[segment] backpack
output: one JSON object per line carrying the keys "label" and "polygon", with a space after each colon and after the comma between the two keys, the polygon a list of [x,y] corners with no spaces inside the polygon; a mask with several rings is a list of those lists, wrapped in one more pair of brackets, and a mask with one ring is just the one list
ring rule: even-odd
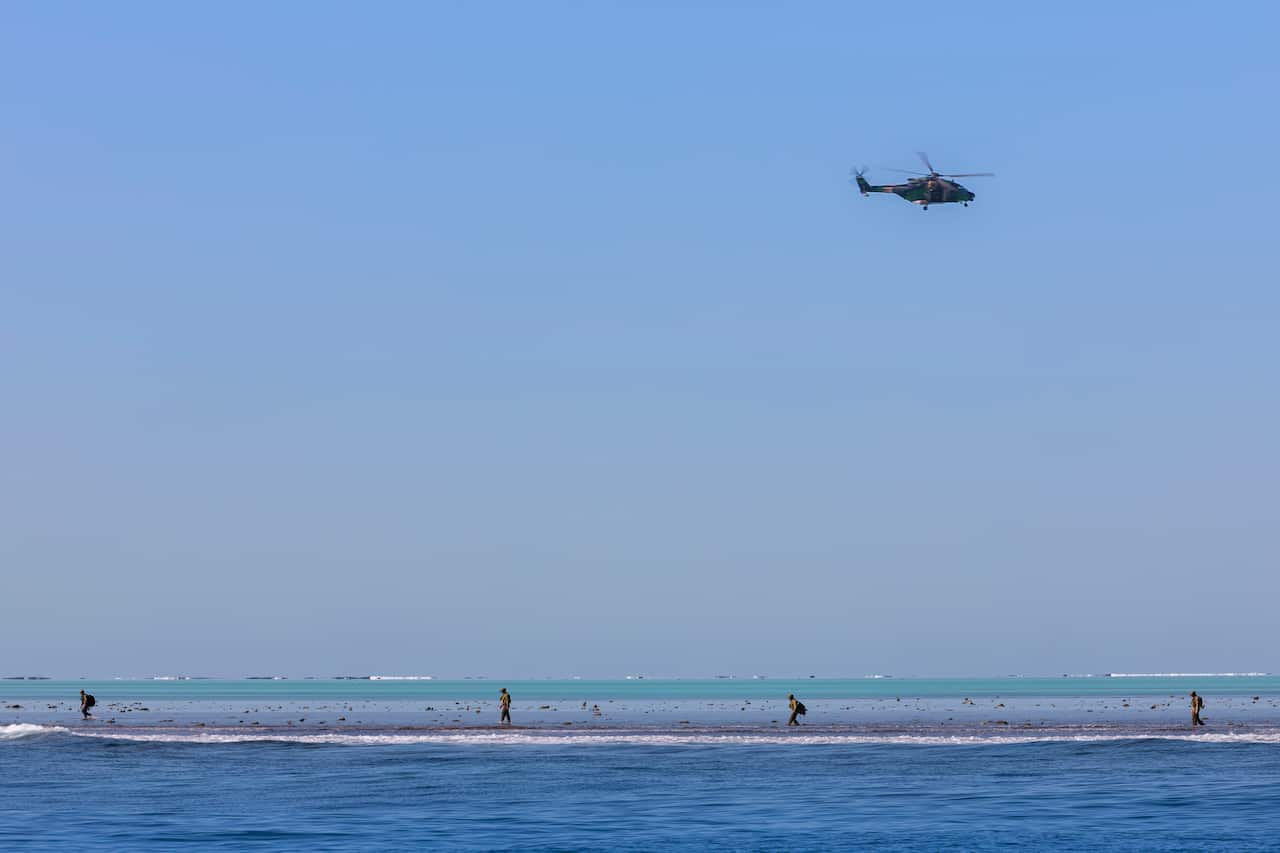
{"label": "backpack", "polygon": [[801,716],[806,715],[807,709],[803,703],[797,701],[796,708],[796,713]]}
{"label": "backpack", "polygon": [[85,699],[85,707],[90,708],[96,705],[96,701],[95,697],[91,694],[86,694]]}

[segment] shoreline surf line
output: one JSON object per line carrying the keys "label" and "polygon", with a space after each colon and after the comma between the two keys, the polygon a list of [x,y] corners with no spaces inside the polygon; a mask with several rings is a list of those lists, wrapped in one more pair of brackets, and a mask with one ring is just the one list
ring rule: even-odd
{"label": "shoreline surf line", "polygon": [[125,742],[207,745],[249,743],[356,746],[433,745],[473,745],[720,746],[849,745],[960,746],[1161,741],[1195,744],[1280,744],[1280,728],[1238,729],[1216,732],[1191,732],[1168,729],[1119,729],[1091,730],[1078,727],[984,731],[969,729],[960,732],[847,729],[808,726],[804,731],[781,731],[771,728],[719,728],[669,729],[603,728],[572,731],[537,727],[505,728],[481,727],[459,728],[426,727],[332,731],[314,729],[221,727],[217,728],[159,727],[71,729],[65,726],[24,724],[0,725],[0,743],[53,736]]}

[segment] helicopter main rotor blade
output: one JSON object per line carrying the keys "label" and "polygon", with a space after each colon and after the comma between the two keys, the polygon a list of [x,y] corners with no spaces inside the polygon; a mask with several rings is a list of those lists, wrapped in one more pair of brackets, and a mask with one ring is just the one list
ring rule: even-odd
{"label": "helicopter main rotor blade", "polygon": [[927,156],[924,152],[916,152],[922,161],[928,169],[930,174],[937,174],[936,171],[929,160]]}
{"label": "helicopter main rotor blade", "polygon": [[995,176],[995,173],[956,173],[950,174],[941,175],[944,177],[963,177],[986,176]]}
{"label": "helicopter main rotor blade", "polygon": [[907,175],[918,176],[924,175],[929,173],[921,173],[917,171],[913,171],[893,168],[885,167],[877,167],[884,171],[894,172]]}

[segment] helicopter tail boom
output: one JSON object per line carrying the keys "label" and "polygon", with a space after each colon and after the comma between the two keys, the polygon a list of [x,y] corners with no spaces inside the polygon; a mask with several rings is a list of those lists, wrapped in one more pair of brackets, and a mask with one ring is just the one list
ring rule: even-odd
{"label": "helicopter tail boom", "polygon": [[891,188],[884,186],[870,185],[860,173],[856,173],[855,176],[857,186],[861,194],[865,196],[873,192],[893,192]]}
{"label": "helicopter tail boom", "polygon": [[850,169],[851,183],[855,183],[860,193],[865,196],[871,193],[891,193],[896,192],[898,188],[894,186],[889,186],[873,185],[866,181],[863,176],[866,170],[865,166],[859,169]]}

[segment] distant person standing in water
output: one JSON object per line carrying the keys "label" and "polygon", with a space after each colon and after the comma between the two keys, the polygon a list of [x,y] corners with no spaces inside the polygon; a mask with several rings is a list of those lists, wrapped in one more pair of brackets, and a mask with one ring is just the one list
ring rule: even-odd
{"label": "distant person standing in water", "polygon": [[1204,721],[1200,719],[1200,714],[1204,707],[1204,702],[1203,697],[1199,696],[1194,690],[1190,692],[1191,706],[1191,723],[1193,727],[1197,725],[1205,725]]}
{"label": "distant person standing in water", "polygon": [[84,719],[88,719],[90,715],[89,709],[93,707],[96,703],[96,698],[91,694],[87,694],[82,688],[80,691],[80,709]]}
{"label": "distant person standing in water", "polygon": [[500,723],[511,724],[511,719],[510,714],[511,696],[505,688],[500,688],[500,704],[501,710]]}
{"label": "distant person standing in water", "polygon": [[790,715],[787,726],[799,726],[797,717],[805,715],[807,710],[803,703],[796,699],[795,695],[790,693],[788,697],[789,703]]}

